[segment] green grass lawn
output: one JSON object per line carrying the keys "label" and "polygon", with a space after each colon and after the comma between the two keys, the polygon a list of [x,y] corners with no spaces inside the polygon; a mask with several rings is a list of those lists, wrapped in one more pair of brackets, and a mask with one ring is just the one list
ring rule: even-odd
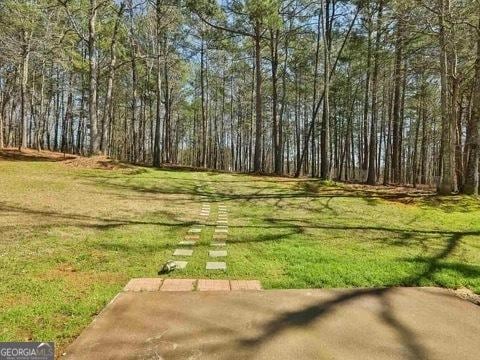
{"label": "green grass lawn", "polygon": [[[419,286],[467,287],[480,294],[480,206],[477,199],[462,197],[441,198],[408,194],[398,190],[325,184],[319,181],[173,170],[160,170],[130,167],[116,170],[88,169],[51,161],[0,160],[0,340],[55,340],[61,349],[74,338],[132,277],[155,277],[161,264],[171,258],[176,245],[198,219],[202,195],[210,198],[212,211],[207,228],[185,271],[174,271],[169,277],[259,279],[265,288],[289,288]],[[216,216],[218,201],[228,205],[230,232],[226,273],[211,274],[204,269]]]}

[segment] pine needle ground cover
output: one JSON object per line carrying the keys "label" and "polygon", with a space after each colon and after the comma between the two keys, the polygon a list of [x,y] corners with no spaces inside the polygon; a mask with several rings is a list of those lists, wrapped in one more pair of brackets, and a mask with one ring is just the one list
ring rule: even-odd
{"label": "pine needle ground cover", "polygon": [[[480,294],[480,206],[477,199],[466,197],[438,197],[409,189],[378,188],[327,183],[311,180],[186,171],[178,169],[162,170],[138,167],[120,167],[106,170],[73,165],[59,159],[48,161],[2,158],[0,164],[0,340],[55,340],[60,348],[72,340],[132,277],[155,277],[160,266],[171,258],[178,243],[198,220],[202,196],[211,202],[210,226],[206,226],[186,269],[173,272],[166,277],[260,279],[264,288],[299,288],[417,286],[467,287]],[[228,266],[226,272],[211,273],[204,270],[219,202],[226,204],[229,212]]]}

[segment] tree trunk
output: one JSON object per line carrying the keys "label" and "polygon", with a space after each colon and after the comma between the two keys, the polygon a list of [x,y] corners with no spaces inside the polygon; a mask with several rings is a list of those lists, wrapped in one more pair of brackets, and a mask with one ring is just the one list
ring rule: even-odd
{"label": "tree trunk", "polygon": [[331,35],[330,12],[330,0],[326,0],[324,4],[323,15],[323,31],[324,35],[323,38],[324,42],[323,46],[324,50],[324,78],[323,107],[322,122],[320,144],[320,154],[321,158],[320,171],[320,178],[326,180],[330,180],[330,165],[329,156],[330,134],[330,105],[329,101],[330,97],[330,49],[331,43],[330,39]]}
{"label": "tree trunk", "polygon": [[90,155],[98,155],[100,151],[100,140],[98,128],[97,111],[97,93],[98,79],[96,39],[96,29],[97,7],[97,0],[90,0],[89,17],[89,25],[88,44],[89,66],[89,112],[90,134],[91,141],[90,148]]}
{"label": "tree trunk", "polygon": [[401,151],[400,147],[402,130],[400,126],[401,120],[400,116],[401,112],[400,110],[401,106],[401,93],[403,72],[402,71],[403,43],[403,20],[401,19],[402,13],[397,21],[396,39],[395,60],[395,71],[394,93],[393,114],[392,155],[391,166],[392,168],[393,182],[398,185],[401,181],[401,173],[400,169],[401,165]]}
{"label": "tree trunk", "polygon": [[160,117],[161,109],[161,86],[162,81],[161,68],[161,40],[160,32],[161,22],[161,0],[157,0],[156,7],[156,52],[157,50],[156,59],[157,70],[156,73],[156,106],[155,129],[154,151],[153,162],[154,167],[160,167],[161,163],[161,149],[160,145],[161,139],[161,115]]}
{"label": "tree trunk", "polygon": [[262,82],[261,59],[261,25],[257,19],[255,26],[255,38],[254,36],[255,50],[256,86],[255,101],[255,112],[256,116],[255,131],[255,138],[254,161],[253,172],[262,172],[262,134],[263,130],[262,111]]}
{"label": "tree trunk", "polygon": [[449,71],[448,66],[448,48],[445,21],[445,17],[449,7],[449,0],[439,0],[439,24],[440,28],[439,33],[440,53],[441,87],[441,107],[442,129],[442,146],[441,163],[440,180],[438,186],[438,193],[442,195],[450,195],[454,189],[454,137],[451,133],[455,131],[451,122],[451,111],[449,111],[449,92],[448,75]]}
{"label": "tree trunk", "polygon": [[479,171],[480,149],[479,123],[480,121],[480,18],[477,30],[477,56],[475,66],[475,72],[472,111],[467,128],[469,143],[466,144],[466,148],[467,164],[465,174],[465,183],[463,187],[463,191],[465,194],[478,195],[479,191]]}
{"label": "tree trunk", "polygon": [[376,168],[377,146],[377,132],[378,110],[377,96],[379,59],[380,51],[381,31],[382,23],[383,1],[381,0],[379,4],[376,28],[376,35],[375,52],[372,85],[372,112],[370,128],[369,158],[368,169],[367,184],[372,185],[376,185]]}

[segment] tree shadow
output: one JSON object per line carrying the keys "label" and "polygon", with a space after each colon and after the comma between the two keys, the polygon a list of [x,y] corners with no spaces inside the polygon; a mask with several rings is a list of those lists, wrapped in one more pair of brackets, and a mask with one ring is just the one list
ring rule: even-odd
{"label": "tree shadow", "polygon": [[[340,295],[329,301],[323,301],[299,310],[282,313],[266,323],[262,327],[262,333],[252,338],[244,338],[238,340],[238,346],[254,347],[259,346],[271,340],[290,328],[300,327],[304,328],[309,326],[314,322],[320,320],[330,313],[334,312],[338,307],[343,306],[358,298],[369,296],[373,296],[379,299],[381,306],[380,319],[397,333],[408,353],[408,357],[412,359],[428,359],[427,351],[422,344],[417,341],[414,331],[408,327],[397,318],[387,295],[392,292],[394,288],[384,288],[374,289],[366,289],[354,290]],[[462,234],[452,234],[449,238],[446,246],[428,261],[427,266],[421,273],[406,277],[403,282],[409,285],[421,283],[423,279],[430,279],[440,267],[439,263],[455,250],[462,238]]]}

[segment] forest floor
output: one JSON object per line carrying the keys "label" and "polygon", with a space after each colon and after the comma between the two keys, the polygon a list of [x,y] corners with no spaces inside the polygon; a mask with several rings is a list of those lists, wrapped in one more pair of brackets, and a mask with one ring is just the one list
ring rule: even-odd
{"label": "forest floor", "polygon": [[264,288],[324,288],[412,286],[438,286],[452,288],[468,288],[480,294],[480,201],[470,197],[438,197],[429,192],[409,188],[377,187],[329,183],[308,179],[296,179],[170,169],[161,170],[119,164],[104,157],[89,159],[53,153],[29,151],[21,154],[13,150],[0,152],[0,340],[54,340],[61,349],[80,333],[100,310],[134,277],[155,277],[161,265],[171,258],[177,243],[197,221],[203,195],[211,202],[213,219],[218,201],[226,204],[229,212],[228,268],[226,272],[211,273],[204,270],[214,226],[207,226],[186,269],[171,273],[165,277],[259,279]]}

